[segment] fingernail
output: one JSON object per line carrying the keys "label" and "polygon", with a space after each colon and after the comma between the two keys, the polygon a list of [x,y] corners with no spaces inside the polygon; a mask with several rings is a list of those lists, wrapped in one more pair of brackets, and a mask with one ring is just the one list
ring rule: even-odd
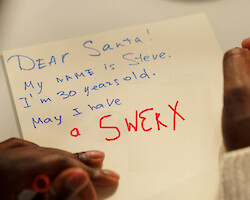
{"label": "fingernail", "polygon": [[87,156],[88,156],[92,159],[104,159],[104,155],[105,156],[103,152],[94,150],[90,150],[92,151],[86,151]]}
{"label": "fingernail", "polygon": [[74,173],[67,178],[65,183],[66,187],[67,187],[72,191],[76,191],[84,187],[84,185],[86,185],[88,181],[88,177],[87,177],[81,173],[84,171],[80,168],[76,168]]}
{"label": "fingernail", "polygon": [[103,171],[105,175],[106,175],[113,178],[118,179],[120,178],[120,175],[115,172],[110,170],[104,169]]}

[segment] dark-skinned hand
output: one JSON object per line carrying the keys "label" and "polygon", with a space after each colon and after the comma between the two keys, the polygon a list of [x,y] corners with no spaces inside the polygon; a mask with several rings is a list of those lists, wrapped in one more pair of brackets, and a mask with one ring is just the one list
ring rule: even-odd
{"label": "dark-skinned hand", "polygon": [[224,103],[222,123],[224,141],[227,151],[234,150],[250,146],[250,38],[242,41],[242,48],[235,48],[227,52],[224,57],[223,67],[224,71]]}
{"label": "dark-skinned hand", "polygon": [[69,200],[73,199],[86,200],[96,200],[97,198],[96,192],[94,186],[98,186],[105,187],[117,184],[120,176],[113,171],[100,169],[104,158],[104,153],[99,151],[88,151],[74,154],[61,150],[41,147],[33,143],[19,139],[13,138],[0,143],[0,183],[1,199],[6,200],[16,200],[20,192],[25,189],[32,189],[32,182],[37,175],[42,174],[46,174],[52,181],[50,189],[48,192],[42,195],[37,195],[33,200]]}

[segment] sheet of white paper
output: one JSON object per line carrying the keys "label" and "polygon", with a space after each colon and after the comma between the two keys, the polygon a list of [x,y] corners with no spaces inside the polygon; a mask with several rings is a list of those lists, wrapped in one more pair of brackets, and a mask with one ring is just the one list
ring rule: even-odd
{"label": "sheet of white paper", "polygon": [[[105,194],[111,199],[134,199],[138,200],[147,198],[195,176],[216,168],[217,164],[220,141],[221,78],[221,59],[222,55],[207,19],[202,13],[191,16],[92,35],[72,39],[13,50],[3,52],[7,72],[24,139],[29,140],[44,146],[60,148],[74,152],[90,149],[96,149],[103,150],[106,154],[104,167],[117,171],[121,176],[119,186],[113,195]],[[209,192],[213,193],[216,191],[207,188]]]}

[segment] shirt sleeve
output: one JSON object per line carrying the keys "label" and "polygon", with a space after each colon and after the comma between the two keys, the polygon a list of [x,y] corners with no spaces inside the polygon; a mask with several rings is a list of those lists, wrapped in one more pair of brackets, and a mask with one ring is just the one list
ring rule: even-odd
{"label": "shirt sleeve", "polygon": [[218,195],[218,200],[250,200],[250,147],[249,147],[229,152],[225,154],[222,158],[220,187]]}

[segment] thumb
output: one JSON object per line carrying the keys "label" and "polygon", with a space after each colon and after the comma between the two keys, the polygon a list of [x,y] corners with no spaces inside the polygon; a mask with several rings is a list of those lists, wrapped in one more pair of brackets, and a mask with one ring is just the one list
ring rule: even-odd
{"label": "thumb", "polygon": [[234,48],[225,54],[223,63],[224,69],[224,103],[222,123],[224,142],[227,150],[233,150],[246,147],[250,145],[250,139],[249,135],[250,131],[250,75],[250,52],[248,49],[240,48]]}
{"label": "thumb", "polygon": [[89,177],[88,173],[80,168],[68,168],[62,172],[56,177],[47,193],[42,195],[38,195],[33,199],[36,200],[96,200],[97,196],[93,185]]}

